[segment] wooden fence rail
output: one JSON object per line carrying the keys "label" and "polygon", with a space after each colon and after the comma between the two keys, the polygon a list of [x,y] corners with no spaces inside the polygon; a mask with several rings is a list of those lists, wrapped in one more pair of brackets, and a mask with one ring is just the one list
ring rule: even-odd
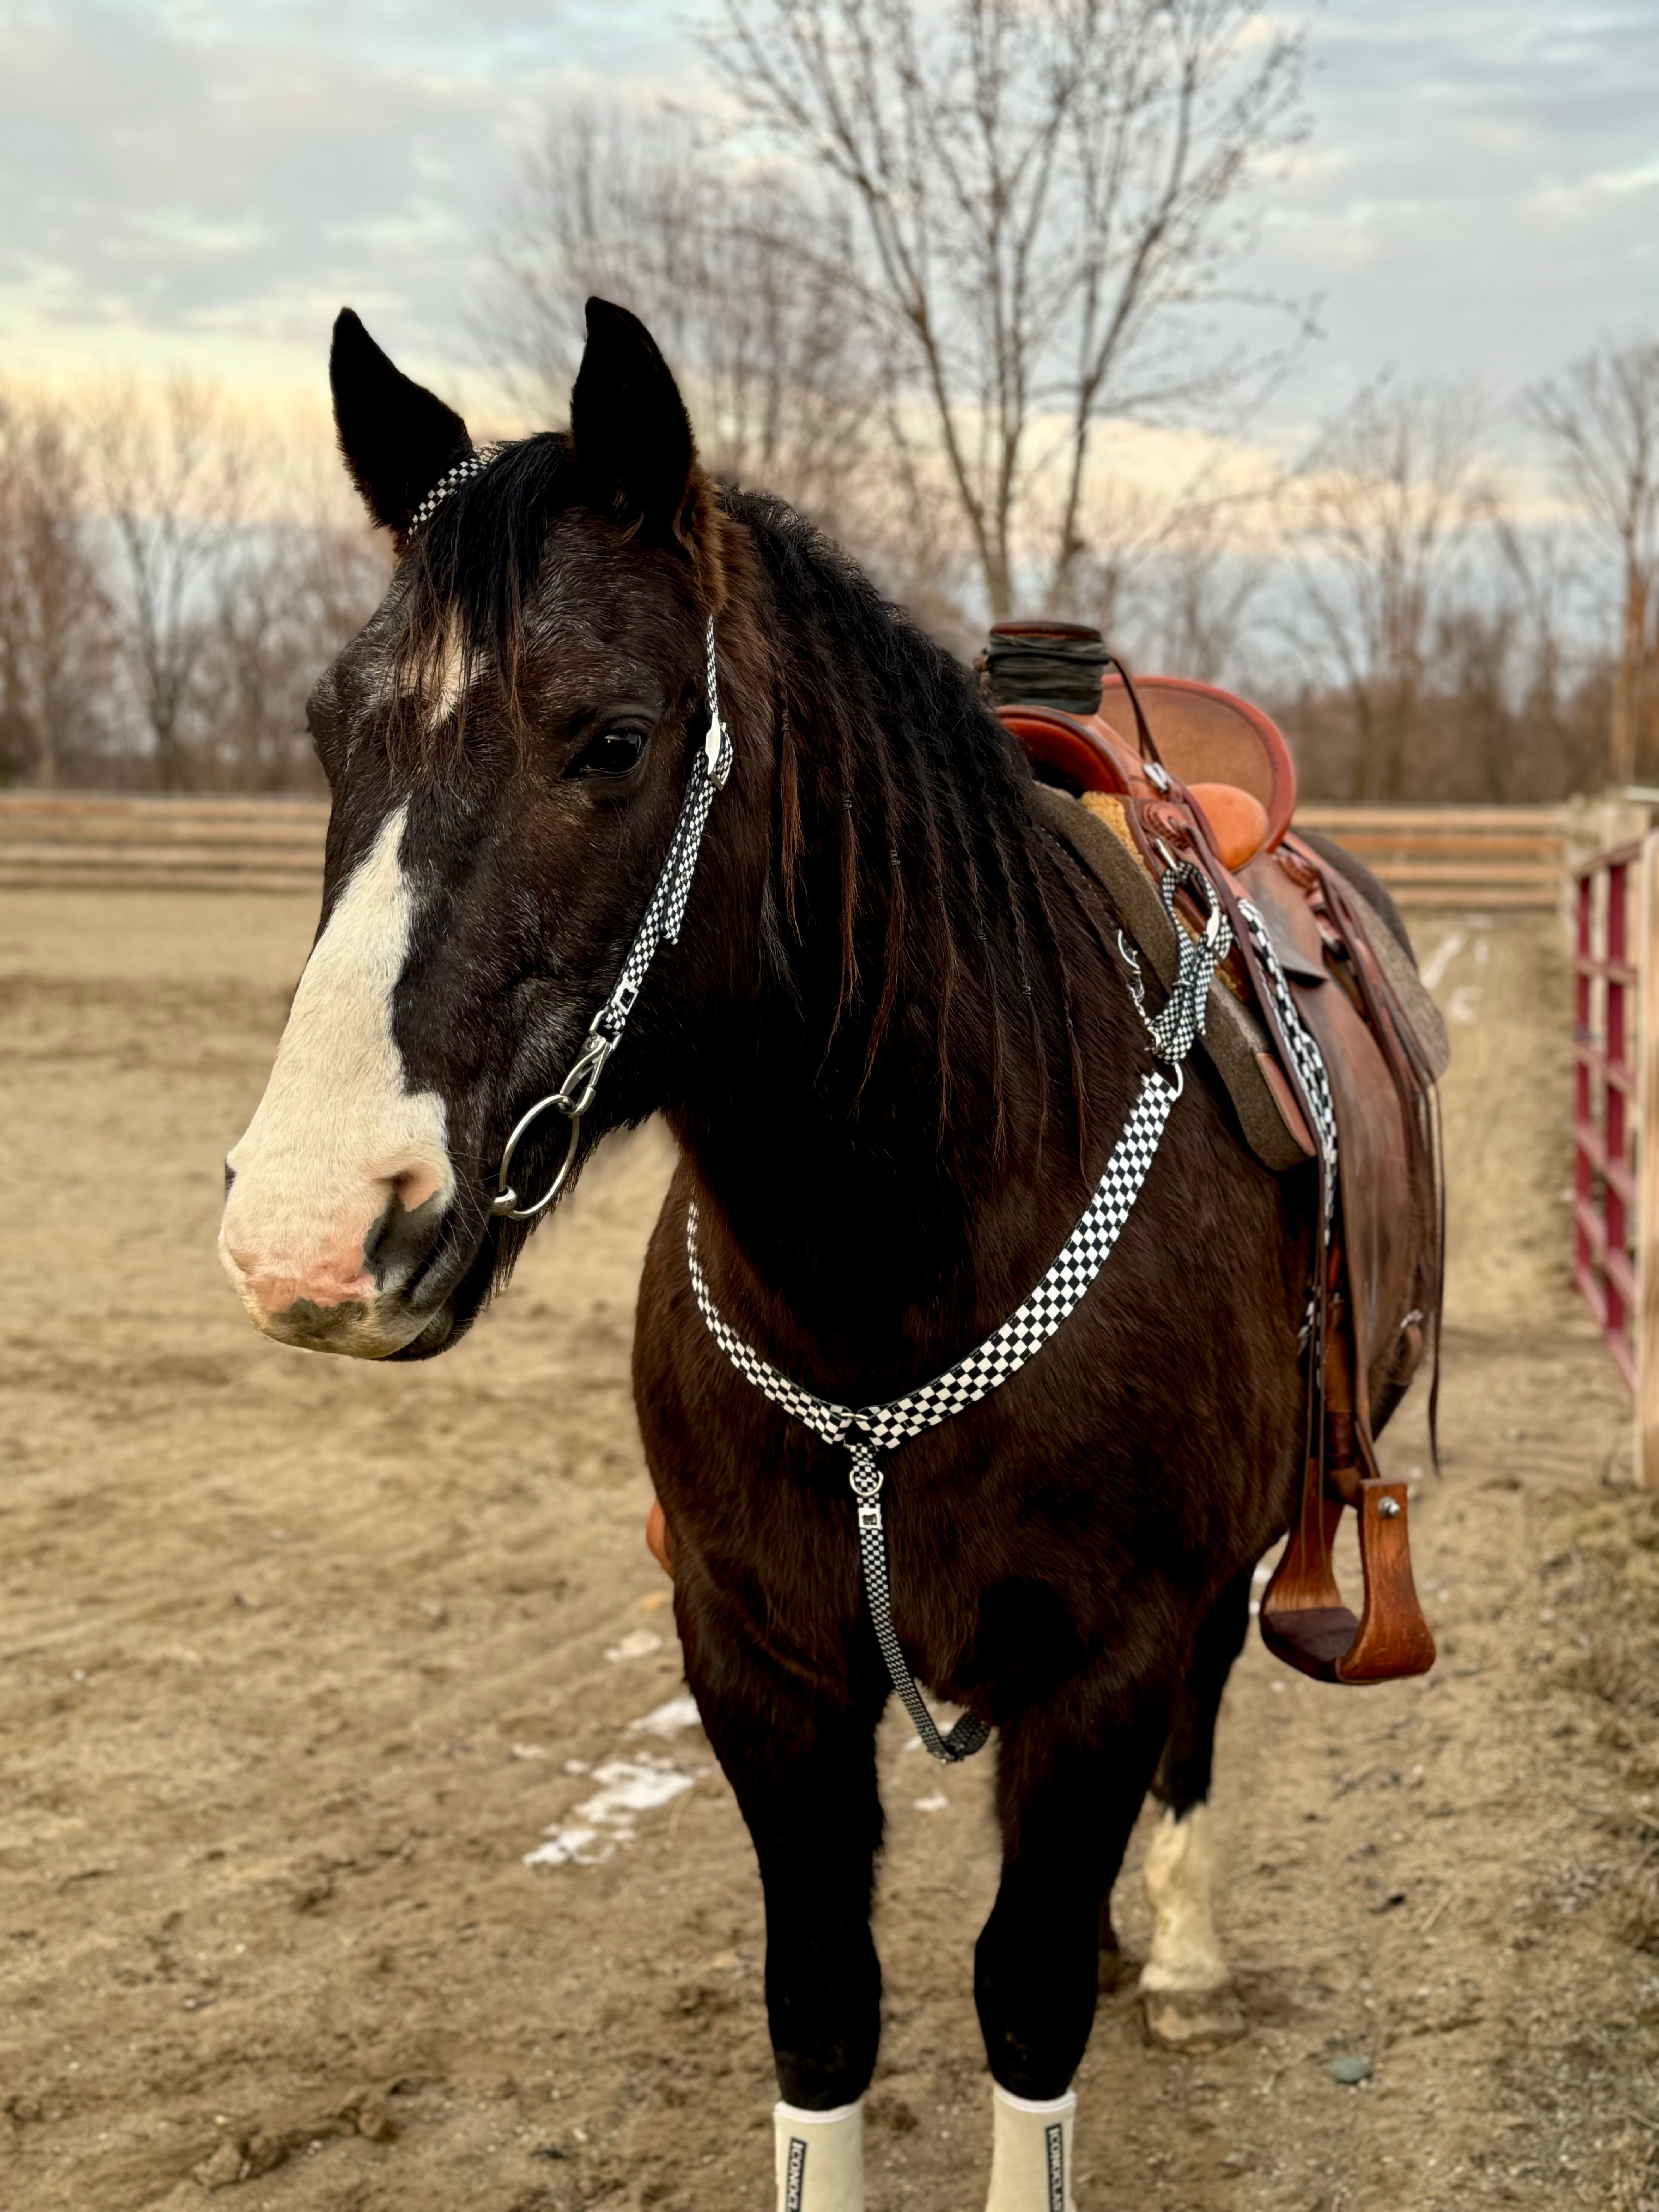
{"label": "wooden fence rail", "polygon": [[1419,806],[1310,804],[1297,808],[1297,823],[1330,835],[1376,873],[1402,907],[1476,907],[1487,909],[1553,909],[1559,904],[1568,826],[1562,810],[1541,806]]}
{"label": "wooden fence rail", "polygon": [[[0,886],[280,890],[316,890],[321,867],[326,805],[322,800],[0,792]],[[1371,806],[1310,804],[1297,810],[1297,824],[1328,832],[1375,870],[1403,906],[1550,909],[1560,902],[1568,822],[1561,810],[1544,807]]]}
{"label": "wooden fence rail", "polygon": [[0,792],[0,885],[67,888],[146,888],[316,891],[321,875],[327,806],[325,801],[299,799],[231,799]]}

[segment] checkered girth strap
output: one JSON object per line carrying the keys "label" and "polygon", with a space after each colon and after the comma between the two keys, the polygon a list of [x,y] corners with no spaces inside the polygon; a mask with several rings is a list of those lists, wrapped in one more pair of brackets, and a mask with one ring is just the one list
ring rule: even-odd
{"label": "checkered girth strap", "polygon": [[865,1594],[876,1637],[890,1677],[928,1753],[943,1763],[956,1763],[979,1750],[988,1738],[988,1725],[970,1715],[961,1717],[947,1735],[939,1731],[900,1645],[891,1617],[888,1558],[881,1499],[885,1472],[879,1457],[980,1401],[1025,1364],[1060,1327],[1093,1283],[1133,1206],[1184,1079],[1182,1064],[1204,1025],[1210,980],[1231,946],[1231,931],[1206,879],[1197,869],[1183,865],[1167,872],[1161,889],[1173,921],[1175,892],[1188,884],[1207,905],[1211,920],[1200,937],[1191,938],[1169,1000],[1156,1018],[1144,1016],[1161,1067],[1150,1072],[1086,1208],[1047,1273],[1020,1306],[992,1335],[942,1374],[896,1400],[855,1409],[835,1404],[797,1384],[763,1358],[726,1323],[714,1303],[697,1255],[698,1210],[694,1201],[686,1219],[688,1265],[697,1304],[717,1345],[742,1376],[825,1442],[844,1447],[849,1454]]}

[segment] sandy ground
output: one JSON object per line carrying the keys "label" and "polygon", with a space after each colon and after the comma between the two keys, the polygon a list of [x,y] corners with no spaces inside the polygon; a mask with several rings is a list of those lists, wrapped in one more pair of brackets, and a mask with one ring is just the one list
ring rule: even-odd
{"label": "sandy ground", "polygon": [[[511,1294],[456,1354],[422,1370],[386,1370],[287,1353],[247,1328],[213,1261],[221,1155],[256,1101],[313,921],[309,903],[282,898],[31,893],[0,896],[5,1385],[0,1528],[0,2204],[8,2212],[189,2212],[222,2187],[234,2212],[757,2211],[769,2203],[770,2081],[761,1993],[759,1893],[734,1803],[684,1711],[665,1590],[640,1540],[648,1495],[626,1388],[634,1285],[667,1159],[652,1133],[617,1149],[534,1247]],[[1227,1871],[1220,1917],[1251,2021],[1248,2040],[1202,2059],[1146,2049],[1129,1989],[1105,1996],[1079,2086],[1082,2212],[1469,2212],[1469,2207],[1659,2206],[1659,1896],[1649,1863],[1659,1838],[1659,1503],[1629,1491],[1626,1406],[1566,1279],[1565,969],[1547,927],[1448,916],[1419,926],[1459,1050],[1447,1097],[1455,1239],[1441,1482],[1425,1477],[1415,1509],[1419,1569],[1443,1655],[1428,1681],[1357,1693],[1308,1686],[1251,1644],[1223,1717],[1217,1805]],[[996,1877],[985,1771],[939,1777],[891,1725],[884,1753],[891,1828],[879,1907],[889,2015],[871,2125],[872,2212],[967,2212],[984,2200],[989,2105],[970,1998],[970,1948]],[[1116,1908],[1132,1950],[1147,1936],[1133,1856]],[[1423,1468],[1422,1424],[1408,1412],[1389,1440],[1395,1464]],[[1340,2087],[1327,2069],[1345,2053],[1373,2062],[1367,2086]]]}

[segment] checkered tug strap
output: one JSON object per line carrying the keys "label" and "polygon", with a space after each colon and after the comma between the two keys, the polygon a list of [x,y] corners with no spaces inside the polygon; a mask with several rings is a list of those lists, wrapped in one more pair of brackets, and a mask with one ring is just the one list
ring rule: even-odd
{"label": "checkered tug strap", "polygon": [[1237,908],[1247,927],[1258,961],[1267,977],[1279,1023],[1311,1109],[1323,1170],[1323,1206],[1328,1234],[1333,1224],[1338,1183],[1337,1127],[1328,1073],[1318,1043],[1302,1020],[1261,913],[1248,900],[1240,898]]}
{"label": "checkered tug strap", "polygon": [[1164,877],[1162,895],[1173,922],[1175,894],[1185,883],[1207,906],[1210,920],[1199,938],[1185,938],[1179,973],[1164,1007],[1153,1018],[1136,1000],[1161,1066],[1150,1071],[1087,1207],[1047,1273],[1017,1310],[988,1339],[942,1374],[899,1399],[855,1409],[822,1399],[774,1368],[727,1324],[714,1301],[697,1254],[698,1209],[693,1201],[687,1219],[687,1260],[696,1304],[716,1343],[742,1376],[826,1442],[848,1451],[865,1594],[877,1639],[891,1681],[928,1753],[943,1763],[955,1763],[976,1753],[988,1738],[988,1725],[968,1714],[943,1735],[933,1718],[896,1638],[891,1615],[889,1564],[881,1501],[885,1474],[879,1457],[977,1402],[1023,1367],[1060,1328],[1083,1297],[1103,1266],[1134,1204],[1185,1079],[1182,1064],[1204,1026],[1208,988],[1217,964],[1231,950],[1231,929],[1205,876],[1190,864],[1179,864]]}

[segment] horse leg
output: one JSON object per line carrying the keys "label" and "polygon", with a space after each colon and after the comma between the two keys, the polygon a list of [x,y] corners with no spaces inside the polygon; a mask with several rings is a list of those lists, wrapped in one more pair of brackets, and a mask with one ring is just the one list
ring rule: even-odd
{"label": "horse leg", "polygon": [[1244,2033],[1245,2021],[1213,1926],[1214,1848],[1209,1804],[1215,1730],[1224,1686],[1247,1634],[1251,1576],[1247,1570],[1225,1588],[1200,1626],[1188,1675],[1172,1702],[1170,1733],[1152,1790],[1163,1809],[1148,1847],[1143,1875],[1154,1921],[1152,1949],[1139,1984],[1148,2036],[1166,2048],[1207,2050]]}
{"label": "horse leg", "polygon": [[975,1998],[994,2085],[994,2150],[988,2212],[1074,2212],[1072,2193],[1073,2075],[1086,2045],[1095,2009],[1101,1908],[1141,1804],[1163,1741],[1164,1707],[1148,1703],[1079,1738],[1041,1711],[1024,1716],[1004,1732],[997,1784],[1005,1861],[997,1900],[975,1948]]}
{"label": "horse leg", "polygon": [[739,1678],[727,1663],[716,1688],[688,1652],[688,1672],[706,1732],[734,1790],[756,1850],[763,1891],[766,1931],[765,1996],[781,2100],[774,2111],[778,2212],[863,2212],[862,2099],[873,2071],[879,2032],[880,1969],[870,1928],[874,1863],[883,1826],[876,1780],[874,1734],[878,1711],[826,1708],[789,1678],[750,1661]]}

